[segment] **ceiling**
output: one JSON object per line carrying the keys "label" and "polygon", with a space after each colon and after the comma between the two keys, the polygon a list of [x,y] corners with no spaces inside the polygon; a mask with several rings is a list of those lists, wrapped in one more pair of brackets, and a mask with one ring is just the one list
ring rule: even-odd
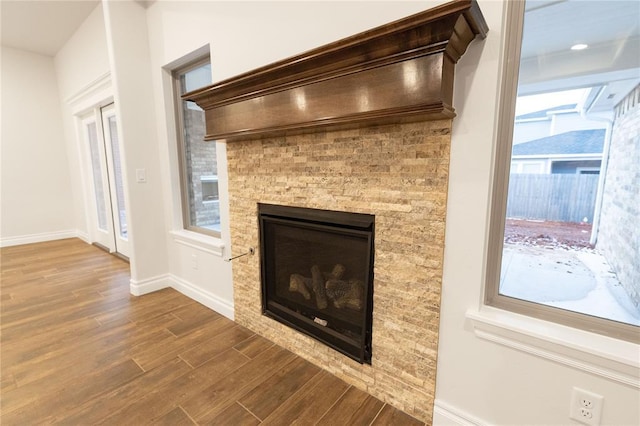
{"label": "ceiling", "polygon": [[[49,56],[55,56],[73,34],[100,2],[100,0],[0,0],[0,40],[2,45]],[[156,0],[137,0],[135,1],[146,9]]]}
{"label": "ceiling", "polygon": [[640,3],[635,0],[590,0],[586,1],[566,0],[528,0],[525,17],[525,32],[533,36],[524,38],[521,53],[523,58],[568,50],[573,44],[582,43],[594,46],[604,43],[621,42],[632,37],[638,37],[640,33]]}
{"label": "ceiling", "polygon": [[[581,0],[528,0],[525,15],[519,81],[519,95],[525,95],[581,88],[593,88],[589,102],[590,112],[609,111],[640,82],[640,2],[633,0]],[[571,46],[579,43],[587,44],[589,48],[579,51],[570,50]]]}
{"label": "ceiling", "polygon": [[1,45],[29,51],[53,57],[100,2],[99,0],[36,1],[18,0],[0,0],[1,22]]}

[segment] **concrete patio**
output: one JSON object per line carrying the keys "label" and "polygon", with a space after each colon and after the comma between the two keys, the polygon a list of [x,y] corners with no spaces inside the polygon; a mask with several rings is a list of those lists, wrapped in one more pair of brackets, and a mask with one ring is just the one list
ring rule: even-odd
{"label": "concrete patio", "polygon": [[596,316],[640,326],[640,310],[633,305],[605,258],[596,251],[591,249],[575,250],[516,244],[504,244],[500,292],[505,295]]}

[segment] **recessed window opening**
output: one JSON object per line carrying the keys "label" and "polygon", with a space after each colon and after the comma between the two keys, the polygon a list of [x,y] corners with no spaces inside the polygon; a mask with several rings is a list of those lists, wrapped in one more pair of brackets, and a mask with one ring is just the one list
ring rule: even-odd
{"label": "recessed window opening", "polygon": [[[542,3],[528,0],[525,7],[520,54],[516,102],[502,100],[510,111],[503,112],[504,131],[498,165],[490,243],[499,253],[488,267],[486,301],[490,305],[633,341],[640,335],[640,229],[635,222],[640,212],[640,183],[637,179],[640,156],[640,71],[637,60],[622,64],[618,59],[622,54],[632,58],[640,57],[638,21],[640,3],[624,2],[584,1]],[[573,52],[565,48],[570,39],[578,36],[601,48]]]}
{"label": "recessed window opening", "polygon": [[181,96],[186,93],[211,84],[211,65],[208,57],[176,70],[173,72],[178,121],[178,151],[180,159],[180,168],[183,218],[184,228],[193,231],[220,237],[220,215],[216,145],[215,141],[205,141],[205,112],[193,102],[182,100]]}

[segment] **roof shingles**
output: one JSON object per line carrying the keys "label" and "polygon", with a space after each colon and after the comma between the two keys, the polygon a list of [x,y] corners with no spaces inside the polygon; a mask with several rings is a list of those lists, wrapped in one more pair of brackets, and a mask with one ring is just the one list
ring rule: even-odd
{"label": "roof shingles", "polygon": [[582,130],[572,131],[542,138],[531,141],[518,144],[513,146],[512,156],[525,155],[545,155],[568,154],[595,154],[602,153],[604,144],[605,129],[592,129],[588,130]]}

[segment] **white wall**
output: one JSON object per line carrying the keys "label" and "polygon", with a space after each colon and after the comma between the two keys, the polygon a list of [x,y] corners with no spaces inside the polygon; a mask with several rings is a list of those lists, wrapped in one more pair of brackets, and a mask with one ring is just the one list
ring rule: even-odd
{"label": "white wall", "polygon": [[90,198],[91,172],[90,165],[85,157],[84,140],[79,140],[77,133],[77,123],[76,114],[80,114],[100,102],[108,102],[113,90],[106,88],[106,92],[96,97],[87,99],[81,96],[92,83],[109,73],[110,69],[107,52],[106,39],[102,6],[99,4],[56,55],[54,61],[60,96],[64,130],[65,146],[69,160],[69,171],[71,178],[69,190],[73,195],[73,223],[80,237],[88,241],[90,233],[87,215],[94,214],[95,202]]}
{"label": "white wall", "polygon": [[[639,424],[638,388],[598,375],[598,367],[587,371],[579,365],[593,366],[590,362],[583,362],[565,354],[556,354],[553,361],[542,356],[553,355],[550,350],[539,350],[537,356],[523,349],[537,339],[525,336],[515,345],[518,349],[479,338],[474,332],[474,323],[466,312],[481,312],[488,232],[488,219],[493,155],[496,149],[497,104],[499,99],[502,52],[501,45],[504,32],[503,3],[498,1],[480,0],[479,4],[491,30],[485,42],[474,41],[456,67],[454,106],[458,114],[454,121],[452,141],[443,284],[436,395],[437,424],[465,424],[471,422],[508,425],[538,424],[553,425],[578,423],[568,418],[571,387],[576,386],[605,396],[602,424],[617,425]],[[606,342],[597,349],[605,351],[607,344],[616,358],[624,353],[614,353],[621,346],[628,355],[640,354],[637,345],[624,345],[614,340],[540,322],[541,336],[550,336],[560,328],[567,340],[582,339],[584,348],[596,341]],[[631,377],[639,375],[637,368],[629,368]],[[525,321],[509,315],[510,320]]]}
{"label": "white wall", "polygon": [[55,60],[56,68],[62,100],[66,102],[70,98],[78,93],[99,77],[110,71],[108,56],[103,9],[99,3],[93,11],[56,55]]}
{"label": "white wall", "polygon": [[[122,149],[122,170],[128,215],[129,239],[131,246],[131,282],[134,293],[143,292],[151,286],[163,286],[167,284],[166,276],[168,272],[166,218],[164,211],[162,170],[159,159],[159,146],[156,134],[156,123],[154,95],[152,90],[149,45],[147,35],[146,11],[139,3],[131,1],[108,1],[103,3],[107,38],[107,47],[111,68],[116,112],[118,117],[118,134]],[[136,182],[136,170],[144,171],[147,179],[143,182]]]}
{"label": "white wall", "polygon": [[21,244],[51,239],[75,237],[74,214],[70,182],[69,164],[63,135],[62,118],[53,58],[2,46],[2,84],[1,183],[1,211],[0,246]]}

